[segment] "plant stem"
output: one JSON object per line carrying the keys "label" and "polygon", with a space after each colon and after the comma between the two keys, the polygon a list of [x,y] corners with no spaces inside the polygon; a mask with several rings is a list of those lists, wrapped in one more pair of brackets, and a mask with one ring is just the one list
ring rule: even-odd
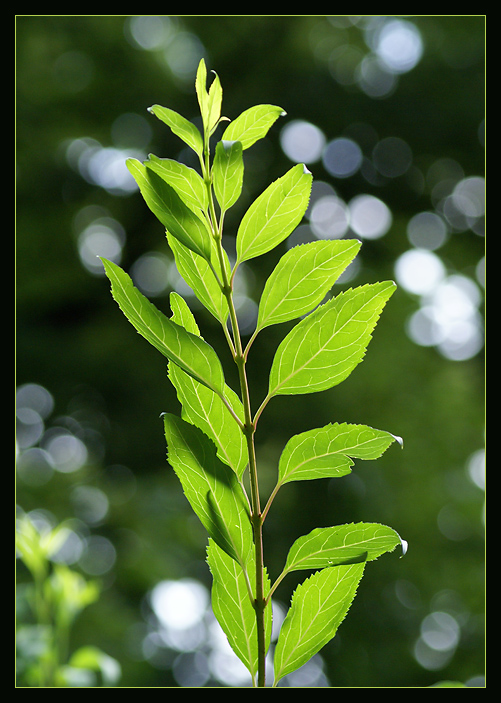
{"label": "plant stem", "polygon": [[256,572],[256,591],[254,603],[256,618],[258,645],[258,687],[265,687],[265,663],[266,653],[265,630],[265,614],[266,602],[264,594],[264,581],[263,576],[264,568],[262,530],[263,521],[260,504],[257,468],[254,439],[255,427],[252,421],[249,395],[245,369],[245,361],[241,351],[240,343],[240,355],[236,359],[239,373],[245,419],[244,432],[247,443],[249,462],[249,473],[251,488],[251,495],[252,513],[251,517],[254,536]]}
{"label": "plant stem", "polygon": [[[256,586],[254,605],[256,617],[258,644],[258,687],[265,687],[265,668],[266,652],[265,629],[265,609],[267,604],[264,594],[264,568],[262,530],[263,521],[260,504],[257,467],[254,442],[255,426],[252,420],[252,416],[249,390],[245,368],[246,360],[243,353],[237,318],[231,289],[229,285],[225,294],[227,298],[236,352],[235,360],[238,370],[244,414],[244,422],[243,431],[246,439],[249,462],[249,474],[251,490],[251,517],[254,539],[256,572],[255,576]],[[223,276],[226,280],[226,275],[223,271]]]}
{"label": "plant stem", "polygon": [[246,439],[249,463],[249,473],[251,492],[251,519],[253,531],[255,550],[255,579],[256,585],[255,596],[253,604],[256,615],[256,619],[258,646],[258,676],[257,687],[265,687],[266,640],[265,633],[265,610],[267,603],[264,592],[264,565],[262,532],[263,518],[261,514],[257,468],[254,439],[255,429],[255,423],[252,419],[252,415],[249,390],[245,366],[247,357],[243,350],[237,317],[233,299],[233,281],[235,270],[229,281],[225,265],[222,243],[222,227],[224,216],[222,211],[219,223],[217,221],[211,184],[208,142],[206,137],[205,144],[205,160],[204,177],[209,197],[209,216],[213,236],[216,243],[222,279],[221,290],[227,301],[233,336],[233,345],[225,331],[238,371],[242,402],[244,413],[244,425],[239,424]]}

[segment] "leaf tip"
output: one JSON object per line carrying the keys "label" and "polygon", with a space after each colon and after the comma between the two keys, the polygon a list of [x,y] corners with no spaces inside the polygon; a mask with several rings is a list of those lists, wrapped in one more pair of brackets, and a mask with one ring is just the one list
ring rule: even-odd
{"label": "leaf tip", "polygon": [[396,435],[392,435],[392,436],[394,439],[400,446],[402,449],[404,446],[404,442],[402,437]]}

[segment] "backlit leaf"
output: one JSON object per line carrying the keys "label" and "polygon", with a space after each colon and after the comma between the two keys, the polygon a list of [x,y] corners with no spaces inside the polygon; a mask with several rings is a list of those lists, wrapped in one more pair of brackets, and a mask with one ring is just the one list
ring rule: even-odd
{"label": "backlit leaf", "polygon": [[[254,679],[258,676],[258,665],[257,633],[256,614],[249,593],[244,572],[240,566],[224,552],[211,540],[209,540],[208,555],[208,562],[213,578],[213,582],[211,596],[213,612],[227,638],[229,643],[233,650],[249,671]],[[252,593],[255,593],[255,563],[254,556],[252,552],[246,565],[247,578]],[[270,644],[272,625],[272,608],[270,602],[265,611],[266,647]],[[268,577],[265,571],[264,578],[264,592],[265,598],[269,592],[270,586]]]}
{"label": "backlit leaf", "polygon": [[[182,406],[182,417],[196,426],[208,435],[215,444],[218,457],[232,468],[240,480],[247,464],[247,445],[243,434],[220,397],[212,391],[187,374],[174,364],[169,364],[169,378],[176,389],[178,398]],[[172,320],[194,334],[199,335],[199,330],[193,315],[182,297],[174,292],[170,295],[171,307],[173,313]],[[242,404],[236,393],[226,385],[224,391],[224,397],[231,406],[234,412],[243,423],[244,416]]]}
{"label": "backlit leaf", "polygon": [[298,164],[289,170],[286,174],[275,181],[253,202],[243,217],[237,232],[237,259],[239,263],[268,252],[288,237],[301,220],[307,208],[311,190],[312,180],[312,175],[302,164]]}
{"label": "backlit leaf", "polygon": [[153,114],[168,126],[172,131],[198,154],[201,159],[203,155],[203,141],[202,136],[198,129],[194,125],[181,115],[173,110],[158,105],[154,105],[148,109]]}
{"label": "backlit leaf", "polygon": [[242,145],[242,149],[247,149],[257,141],[265,136],[278,117],[285,114],[282,108],[272,105],[264,104],[251,107],[239,115],[235,120],[231,121],[223,134],[222,139],[230,141],[239,141]]}
{"label": "backlit leaf", "polygon": [[160,158],[150,153],[147,163],[145,161],[146,166],[155,172],[167,183],[175,189],[177,193],[186,205],[196,213],[202,210],[206,210],[208,206],[208,194],[203,180],[199,174],[193,169],[172,159]]}
{"label": "backlit leaf", "polygon": [[[207,261],[182,245],[178,240],[167,232],[167,239],[174,256],[178,271],[185,281],[191,288],[204,307],[219,321],[224,325],[228,315],[228,304],[214,275]],[[214,269],[218,272],[219,262],[214,251],[211,258]],[[216,243],[212,243],[213,250]]]}
{"label": "backlit leaf", "polygon": [[185,494],[191,506],[208,533],[223,551],[242,565],[247,562],[253,541],[251,524],[246,499],[241,486],[233,470],[216,456],[216,449],[213,443],[200,429],[180,418],[169,413],[164,413],[163,418],[168,450],[168,460],[181,482]]}
{"label": "backlit leaf", "polygon": [[366,459],[375,459],[380,457],[392,442],[399,439],[390,433],[374,429],[368,426],[343,423],[334,423],[321,428],[310,430],[294,436],[287,442],[279,462],[279,482],[283,484],[291,481],[343,476],[350,473],[354,458]]}
{"label": "backlit leaf", "polygon": [[240,142],[219,141],[216,147],[215,155],[213,165],[213,181],[214,191],[222,212],[231,207],[239,198],[242,189],[244,168],[242,156],[242,146]]}
{"label": "backlit leaf", "polygon": [[213,132],[219,120],[221,114],[222,94],[222,90],[219,79],[216,73],[208,93],[206,87],[207,75],[207,71],[204,59],[199,62],[196,78],[195,86],[201,113],[205,133],[209,135]]}
{"label": "backlit leaf", "polygon": [[358,240],[324,240],[301,245],[291,249],[282,257],[266,282],[259,305],[257,328],[261,329],[267,326],[297,318],[309,312],[321,302],[334,283],[359,252],[361,244]]}
{"label": "backlit leaf", "polygon": [[269,396],[280,394],[302,394],[325,390],[343,381],[362,360],[373,330],[384,306],[396,287],[393,282],[384,282],[357,287],[340,294],[319,307],[294,327],[279,346],[275,355],[270,373]]}
{"label": "backlit leaf", "polygon": [[195,379],[220,395],[224,390],[224,373],[219,359],[213,348],[198,336],[190,333],[169,319],[154,306],[133,284],[129,276],[119,266],[108,260],[102,259],[106,273],[111,283],[112,294],[122,311],[137,331],[161,353]]}
{"label": "backlit leaf", "polygon": [[135,159],[128,159],[126,163],[129,170],[135,179],[138,185],[147,205],[168,231],[184,245],[197,254],[209,260],[211,253],[211,235],[206,225],[181,199],[174,188],[166,182],[151,168]]}
{"label": "backlit leaf", "polygon": [[290,608],[280,630],[274,656],[275,686],[281,678],[302,666],[335,636],[337,630],[347,613],[355,596],[358,585],[363,575],[365,563],[349,565],[329,567],[315,573],[298,586],[293,595]]}
{"label": "backlit leaf", "polygon": [[306,569],[321,569],[326,567],[375,560],[384,553],[393,551],[401,542],[399,535],[392,529],[383,525],[372,523],[357,523],[325,528],[316,528],[308,534],[297,539],[291,547],[288,554],[284,572]]}

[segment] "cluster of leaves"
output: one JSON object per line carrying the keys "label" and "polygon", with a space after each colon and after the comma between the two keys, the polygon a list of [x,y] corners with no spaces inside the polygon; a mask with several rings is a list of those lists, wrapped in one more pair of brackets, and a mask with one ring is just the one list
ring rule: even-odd
{"label": "cluster of leaves", "polygon": [[121,668],[118,662],[95,646],[82,646],[68,656],[70,629],[80,612],[99,598],[99,587],[96,581],[88,581],[79,573],[69,568],[66,564],[54,562],[54,557],[67,539],[68,531],[64,524],[39,531],[28,515],[23,515],[18,522],[16,533],[16,546],[18,555],[32,576],[33,582],[19,588],[18,605],[27,603],[35,622],[19,623],[16,634],[18,675],[28,686],[49,687],[94,686],[99,679],[105,687],[116,685],[121,675]]}
{"label": "cluster of leaves", "polygon": [[[185,300],[175,292],[170,295],[171,318],[159,311],[134,285],[128,274],[110,260],[102,259],[116,302],[137,331],[168,359],[168,372],[182,406],[182,417],[163,412],[169,462],[179,478],[188,501],[209,534],[208,563],[213,577],[212,608],[233,649],[252,675],[253,685],[265,686],[265,658],[270,645],[272,616],[271,599],[278,585],[291,571],[314,571],[295,591],[274,651],[274,687],[285,676],[300,667],[332,639],[350,607],[367,563],[405,543],[394,530],[381,524],[361,523],[316,529],[296,540],[289,550],[283,571],[272,584],[263,559],[262,526],[280,486],[292,481],[339,477],[349,474],[355,459],[377,459],[399,437],[364,425],[334,423],[291,437],[279,460],[277,484],[261,510],[254,437],[259,419],[272,397],[317,392],[333,387],[346,379],[363,358],[378,318],[396,286],[390,281],[353,288],[323,302],[336,280],[357,255],[361,243],[355,240],[317,241],[292,248],[281,257],[262,290],[255,331],[243,349],[233,297],[233,286],[240,264],[272,250],[289,236],[302,219],[308,205],[313,175],[300,163],[266,188],[243,215],[236,236],[236,260],[232,263],[222,244],[225,213],[237,202],[242,190],[244,169],[243,152],[264,136],[284,111],[275,105],[254,105],[228,124],[211,155],[210,139],[225,118],[221,116],[222,90],[217,74],[207,91],[207,74],[204,60],[200,62],[195,85],[203,123],[203,133],[174,110],[155,105],[149,110],[199,156],[200,173],[182,163],[152,155],[143,163],[131,158],[126,162],[149,208],[162,223],[179,272],[202,304],[220,323],[239,373],[239,395],[226,384],[223,366],[213,347],[201,337],[195,318]],[[301,318],[278,346],[270,370],[268,393],[254,414],[246,374],[246,361],[255,338],[265,327]]]}

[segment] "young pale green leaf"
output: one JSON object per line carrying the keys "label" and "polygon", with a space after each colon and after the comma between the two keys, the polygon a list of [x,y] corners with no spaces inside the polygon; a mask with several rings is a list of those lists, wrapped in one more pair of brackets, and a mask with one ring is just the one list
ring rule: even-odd
{"label": "young pale green leaf", "polygon": [[365,563],[326,568],[315,573],[296,589],[293,595],[291,605],[280,631],[274,655],[275,686],[283,677],[301,667],[335,636],[337,630],[347,613],[355,596],[358,585],[363,575]]}
{"label": "young pale green leaf", "polygon": [[265,136],[278,117],[286,114],[281,107],[272,105],[265,104],[252,107],[246,110],[230,123],[224,132],[222,138],[224,140],[241,142],[242,146],[244,150],[250,147],[257,141]]}
{"label": "young pale green leaf", "polygon": [[208,119],[208,95],[206,87],[207,77],[207,71],[204,59],[201,59],[198,66],[195,81],[195,89],[197,96],[203,123],[205,128]]}
{"label": "young pale green leaf", "polygon": [[211,235],[206,225],[183,201],[173,187],[166,182],[152,169],[135,159],[128,159],[126,163],[129,170],[135,179],[148,206],[168,231],[185,246],[195,253],[209,260],[211,255]]}
{"label": "young pale green leaf", "polygon": [[206,88],[207,76],[207,71],[204,59],[202,59],[199,64],[195,82],[195,86],[201,113],[205,134],[210,135],[214,130],[219,120],[221,114],[222,94],[222,90],[219,79],[216,73],[208,93]]}
{"label": "young pale green leaf", "polygon": [[218,75],[214,72],[215,76],[208,93],[208,124],[209,136],[213,133],[221,117],[222,93],[222,89]]}
{"label": "young pale green leaf", "polygon": [[369,460],[379,458],[395,440],[402,441],[388,432],[377,430],[364,425],[334,423],[321,428],[310,430],[294,436],[287,442],[279,462],[279,483],[284,484],[291,481],[338,477],[350,473],[354,458]]}
{"label": "young pale green leaf", "polygon": [[[240,479],[247,465],[247,445],[243,434],[221,398],[212,391],[198,382],[174,364],[169,364],[169,377],[176,390],[178,398],[182,406],[182,417],[200,429],[211,438],[216,447],[218,457],[225,463],[231,467]],[[200,335],[198,327],[191,311],[182,297],[173,292],[170,297],[171,308],[173,312],[172,320],[193,334]],[[243,424],[244,416],[242,404],[239,398],[230,387],[225,386],[224,393],[225,400],[231,407],[234,413]]]}
{"label": "young pale green leaf", "polygon": [[197,128],[185,118],[173,110],[158,105],[154,105],[148,109],[153,114],[168,126],[172,131],[177,136],[196,152],[201,159],[203,156],[203,141],[202,136]]}
{"label": "young pale green leaf", "polygon": [[311,190],[312,180],[312,175],[302,164],[298,164],[289,170],[286,174],[275,181],[253,202],[243,217],[237,232],[237,263],[242,262],[268,252],[288,237],[301,220],[307,208]]}
{"label": "young pale green leaf", "polygon": [[172,186],[183,201],[193,212],[198,213],[202,210],[205,211],[208,207],[208,194],[203,180],[199,174],[193,169],[172,159],[160,158],[152,154],[150,154],[145,165],[156,173],[167,183]]}
{"label": "young pale green leaf", "polygon": [[292,248],[282,257],[266,282],[259,305],[257,329],[294,319],[309,312],[321,302],[334,283],[359,252],[361,244],[358,240],[323,240],[305,244]]}
{"label": "young pale green leaf", "polygon": [[199,337],[186,331],[183,327],[171,321],[156,308],[133,284],[129,276],[118,266],[112,262],[102,258],[106,273],[111,283],[111,293],[124,314],[139,333],[166,357],[195,379],[218,394],[223,394],[225,385],[223,370],[217,354],[212,347]]}
{"label": "young pale green leaf", "polygon": [[[211,596],[213,612],[227,638],[232,649],[249,671],[255,680],[258,672],[258,660],[256,615],[249,591],[255,593],[255,561],[252,552],[246,565],[246,574],[239,565],[217,546],[213,540],[209,540],[209,544],[207,552],[209,565],[213,578],[213,582]],[[266,648],[270,644],[272,625],[272,611],[270,602],[265,611]],[[270,590],[269,580],[265,571],[264,580],[264,592],[265,598]]]}
{"label": "young pale green leaf", "polygon": [[385,304],[396,288],[396,284],[390,281],[362,286],[342,293],[318,308],[294,327],[280,344],[274,358],[271,371],[268,397],[281,394],[302,394],[320,391],[330,388],[344,380],[362,360],[373,330]]}
{"label": "young pale green leaf", "polygon": [[223,212],[230,208],[238,199],[242,190],[244,168],[242,154],[242,146],[240,142],[219,141],[216,146],[215,155],[213,165],[213,184],[216,197],[221,209]]}
{"label": "young pale green leaf", "polygon": [[[173,253],[178,271],[185,281],[191,288],[199,300],[212,315],[224,325],[229,314],[227,301],[222,292],[221,287],[215,277],[207,261],[180,244],[178,240],[167,232],[167,240]],[[219,263],[215,249],[215,242],[210,243],[213,250],[211,259],[214,270],[219,273]],[[226,265],[229,269],[229,261]]]}
{"label": "young pale green leaf", "polygon": [[383,525],[372,523],[357,523],[325,528],[318,528],[299,538],[294,542],[289,551],[284,571],[286,573],[297,570],[310,569],[321,569],[332,566],[344,565],[375,560],[384,553],[393,551],[402,542],[398,534],[392,529]]}
{"label": "young pale green leaf", "polygon": [[252,528],[245,494],[234,472],[216,456],[216,449],[213,443],[200,429],[180,418],[169,413],[164,413],[163,418],[168,450],[168,460],[181,482],[185,494],[193,510],[209,534],[222,550],[241,565],[246,565],[253,542]]}

